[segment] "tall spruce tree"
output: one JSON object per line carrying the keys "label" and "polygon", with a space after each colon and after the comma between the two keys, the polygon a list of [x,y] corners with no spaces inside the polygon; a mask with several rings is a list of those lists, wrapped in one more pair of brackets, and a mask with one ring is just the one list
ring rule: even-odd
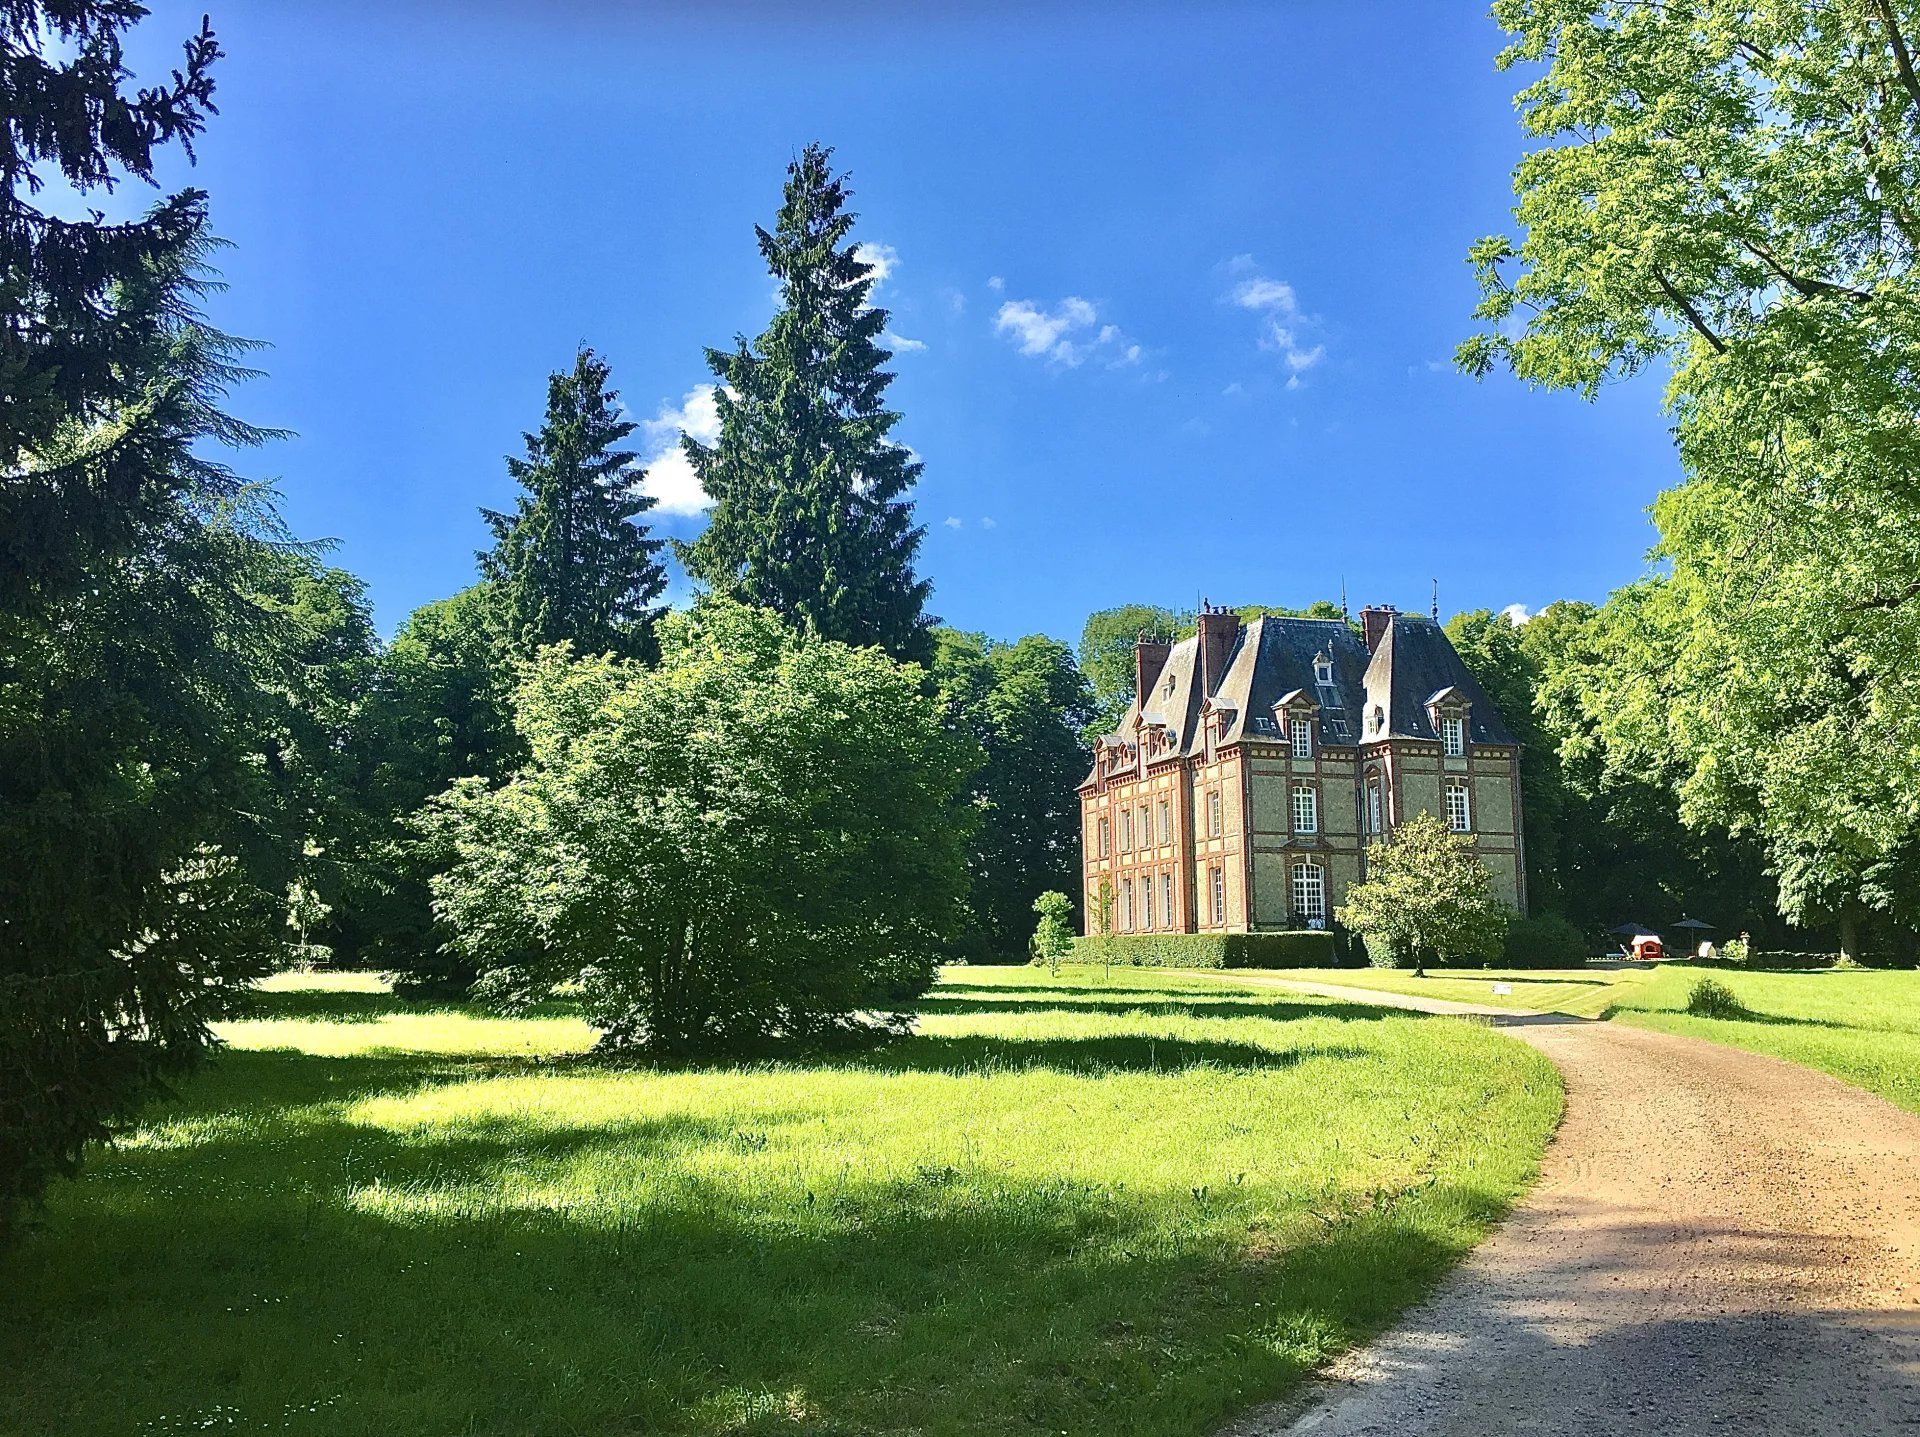
{"label": "tall spruce tree", "polygon": [[184,190],[128,223],[61,219],[33,201],[47,172],[84,194],[129,177],[150,182],[159,149],[197,134],[210,103],[217,44],[203,25],[170,83],[123,94],[122,33],[145,12],[133,3],[0,5],[0,406],[0,1240],[47,1185],[204,1051],[222,1003],[262,969],[279,935],[287,853],[276,774],[292,682],[285,624],[257,602],[261,565],[279,528],[270,503],[219,461],[222,450],[268,437],[221,410],[245,347],[211,329],[199,315],[208,246],[204,195]]}
{"label": "tall spruce tree", "polygon": [[655,651],[653,627],[662,609],[650,605],[666,587],[666,573],[657,556],[662,544],[636,521],[657,502],[639,489],[643,474],[633,452],[618,447],[637,426],[619,416],[618,393],[607,386],[611,368],[590,349],[582,348],[572,369],[550,376],[545,420],[539,432],[525,435],[526,457],[507,459],[510,474],[525,490],[512,513],[482,510],[495,538],[494,548],[479,555],[481,569],[499,603],[502,630],[509,645],[525,656],[547,643],[571,642],[577,651],[651,660]]}
{"label": "tall spruce tree", "polygon": [[848,240],[854,223],[846,177],[832,174],[829,149],[811,144],[790,167],[775,228],[756,230],[761,252],[779,287],[780,310],[756,342],[737,337],[734,350],[708,350],[708,363],[719,381],[720,435],[712,445],[682,440],[695,470],[715,506],[707,530],[679,553],[689,572],[712,590],[776,612],[808,632],[850,644],[879,646],[896,657],[925,663],[932,654],[931,621],[923,612],[930,589],[912,567],[924,530],[914,525],[908,494],[923,467],[889,437],[901,415],[884,407],[891,355],[879,342],[889,315],[868,303],[876,277]]}

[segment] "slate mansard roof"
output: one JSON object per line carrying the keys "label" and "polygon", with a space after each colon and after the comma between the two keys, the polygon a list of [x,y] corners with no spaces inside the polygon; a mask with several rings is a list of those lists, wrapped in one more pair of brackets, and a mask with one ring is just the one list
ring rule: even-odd
{"label": "slate mansard roof", "polygon": [[[1137,697],[1104,745],[1130,746],[1158,725],[1171,741],[1149,759],[1204,752],[1203,718],[1209,707],[1225,712],[1227,723],[1220,742],[1230,745],[1247,739],[1277,741],[1285,737],[1274,705],[1299,691],[1317,704],[1323,743],[1353,745],[1397,737],[1439,741],[1427,705],[1447,690],[1469,705],[1469,739],[1475,743],[1516,744],[1499,713],[1433,619],[1392,614],[1373,653],[1345,621],[1267,616],[1240,627],[1210,694],[1202,692],[1199,636],[1176,643],[1145,693]],[[1322,656],[1332,663],[1332,683],[1317,683],[1316,663]]]}

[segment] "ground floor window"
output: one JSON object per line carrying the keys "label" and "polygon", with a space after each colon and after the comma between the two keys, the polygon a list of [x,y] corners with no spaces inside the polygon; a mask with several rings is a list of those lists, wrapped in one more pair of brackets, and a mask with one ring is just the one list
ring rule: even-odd
{"label": "ground floor window", "polygon": [[1149,930],[1157,928],[1155,896],[1152,876],[1143,877],[1141,884],[1144,915],[1144,927]]}
{"label": "ground floor window", "polygon": [[1307,862],[1293,864],[1292,873],[1293,905],[1296,921],[1311,927],[1324,925],[1326,916],[1324,872],[1318,865]]}
{"label": "ground floor window", "polygon": [[1175,923],[1175,909],[1173,889],[1173,876],[1169,873],[1163,873],[1161,879],[1164,913],[1167,926],[1171,929]]}
{"label": "ground floor window", "polygon": [[1222,925],[1225,921],[1224,869],[1216,866],[1209,869],[1212,924]]}
{"label": "ground floor window", "polygon": [[1452,831],[1464,833],[1471,831],[1471,805],[1468,786],[1465,782],[1456,781],[1448,783],[1446,791],[1446,813],[1448,826]]}
{"label": "ground floor window", "polygon": [[1124,931],[1132,931],[1134,925],[1133,902],[1133,883],[1131,879],[1123,879],[1121,883],[1121,926]]}

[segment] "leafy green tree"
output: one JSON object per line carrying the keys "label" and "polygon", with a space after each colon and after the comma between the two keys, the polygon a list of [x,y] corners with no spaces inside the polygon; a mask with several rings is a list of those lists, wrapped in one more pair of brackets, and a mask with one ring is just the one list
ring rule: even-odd
{"label": "leafy green tree", "polygon": [[1451,832],[1436,815],[1420,813],[1401,824],[1386,841],[1369,848],[1366,879],[1351,886],[1336,915],[1340,923],[1363,938],[1376,966],[1423,968],[1429,956],[1447,964],[1469,961],[1489,963],[1500,956],[1511,912],[1495,898],[1491,874],[1476,854],[1472,836]]}
{"label": "leafy green tree", "polygon": [[1050,973],[1057,974],[1061,961],[1071,953],[1075,934],[1073,923],[1074,904],[1065,892],[1048,891],[1041,894],[1032,904],[1032,911],[1038,915],[1030,946],[1033,957],[1046,965]]}
{"label": "leafy green tree", "polygon": [[662,610],[650,605],[665,589],[666,572],[656,556],[663,543],[637,521],[657,502],[640,489],[643,474],[632,452],[618,447],[638,426],[620,416],[619,395],[608,386],[610,367],[589,349],[581,348],[571,370],[550,375],[545,419],[539,432],[525,435],[526,456],[507,460],[510,475],[525,489],[512,513],[482,510],[496,543],[479,556],[481,571],[500,607],[503,632],[514,651],[525,657],[543,645],[570,641],[578,652],[649,658],[653,651],[652,628]]}
{"label": "leafy green tree", "polygon": [[529,761],[497,790],[468,779],[434,804],[434,821],[455,860],[433,889],[461,949],[485,969],[480,993],[505,1004],[539,1001],[563,985],[576,985],[607,1048],[642,1048],[661,1055],[740,1054],[773,1041],[824,1043],[905,1024],[904,1010],[931,984],[963,896],[969,746],[950,732],[917,667],[794,631],[774,615],[713,598],[663,621],[659,668],[547,649],[532,664],[514,710]]}
{"label": "leafy green tree", "polygon": [[1646,643],[1642,663],[1622,670],[1604,733],[1627,752],[1675,755],[1682,818],[1761,841],[1789,918],[1835,921],[1850,952],[1871,923],[1910,936],[1916,920],[1920,791],[1920,557],[1920,276],[1920,92],[1911,55],[1918,16],[1910,0],[1629,3],[1499,0],[1494,14],[1515,36],[1501,63],[1540,67],[1520,98],[1524,127],[1543,142],[1516,170],[1522,241],[1496,236],[1474,247],[1487,328],[1460,351],[1470,371],[1505,365],[1527,381],[1594,394],[1609,381],[1661,363],[1686,480],[1655,505],[1667,577],[1635,591],[1623,617]]}
{"label": "leafy green tree", "polygon": [[889,353],[880,343],[888,312],[870,306],[873,268],[856,256],[845,177],[831,174],[830,151],[814,144],[791,164],[774,230],[757,229],[760,250],[778,286],[779,309],[766,331],[752,344],[740,337],[732,350],[708,350],[708,363],[722,386],[717,398],[721,432],[712,446],[685,437],[686,453],[714,506],[706,531],[679,552],[689,573],[713,592],[773,611],[810,634],[856,645],[877,645],[896,657],[924,663],[930,654],[930,621],[922,612],[931,587],[916,576],[913,563],[924,531],[914,525],[909,493],[923,466],[890,435],[901,416],[885,407]]}
{"label": "leafy green tree", "polygon": [[204,26],[169,82],[123,94],[122,34],[143,13],[136,5],[13,3],[0,20],[0,175],[0,762],[0,1240],[10,1233],[49,1182],[195,1062],[209,1042],[209,1022],[285,941],[280,906],[288,856],[258,735],[284,727],[276,696],[288,686],[283,627],[251,597],[268,540],[280,532],[268,497],[244,483],[218,456],[268,436],[221,409],[247,347],[211,329],[199,314],[209,239],[203,195],[183,190],[127,224],[57,217],[33,203],[47,176],[86,195],[128,178],[151,182],[160,150],[198,134],[209,106],[218,47]]}
{"label": "leafy green tree", "polygon": [[1079,735],[1093,708],[1088,687],[1065,644],[1034,634],[1011,644],[996,644],[979,635],[942,628],[935,631],[934,676],[955,725],[975,741],[985,757],[971,788],[977,818],[968,858],[970,881],[969,918],[961,952],[976,961],[1022,962],[1035,896],[1049,889],[1077,890],[1079,806],[1076,789],[1088,766]]}
{"label": "leafy green tree", "polygon": [[449,934],[432,916],[430,880],[450,859],[413,822],[427,800],[464,776],[497,782],[521,760],[524,749],[512,727],[511,700],[514,672],[505,655],[497,600],[484,582],[419,608],[405,620],[379,659],[376,679],[354,742],[377,832],[368,850],[369,883],[356,894],[358,949],[370,963],[395,973],[402,991],[439,997],[464,996],[479,973],[476,965],[448,946]]}

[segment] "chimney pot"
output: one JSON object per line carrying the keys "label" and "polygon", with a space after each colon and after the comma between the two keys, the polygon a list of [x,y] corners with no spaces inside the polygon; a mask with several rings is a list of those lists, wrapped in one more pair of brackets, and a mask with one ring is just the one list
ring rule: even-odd
{"label": "chimney pot", "polygon": [[1397,611],[1392,605],[1362,607],[1361,618],[1364,641],[1369,653],[1376,651]]}

